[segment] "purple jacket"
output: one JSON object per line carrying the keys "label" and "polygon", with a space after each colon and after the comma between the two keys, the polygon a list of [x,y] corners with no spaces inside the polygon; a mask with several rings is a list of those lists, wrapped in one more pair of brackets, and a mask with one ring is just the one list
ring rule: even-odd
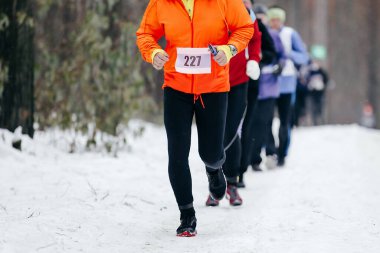
{"label": "purple jacket", "polygon": [[259,92],[258,99],[261,100],[271,98],[278,98],[280,94],[280,85],[278,79],[278,74],[275,73],[279,65],[284,65],[281,63],[285,61],[285,51],[278,32],[271,29],[268,29],[273,40],[274,44],[277,54],[277,58],[278,60],[268,65],[264,65],[261,70],[261,75],[259,81]]}

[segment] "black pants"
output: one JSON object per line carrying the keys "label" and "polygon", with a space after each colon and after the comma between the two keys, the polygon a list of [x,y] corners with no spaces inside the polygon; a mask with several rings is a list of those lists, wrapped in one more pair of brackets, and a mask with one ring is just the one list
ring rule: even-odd
{"label": "black pants", "polygon": [[292,119],[292,127],[295,126],[299,126],[302,122],[303,119],[306,115],[306,100],[308,93],[307,89],[303,87],[297,87],[296,93],[297,93],[294,107],[294,111]]}
{"label": "black pants", "polygon": [[248,85],[247,104],[247,110],[244,121],[242,131],[242,151],[240,168],[239,170],[240,174],[243,174],[251,163],[253,143],[254,141],[253,133],[252,129],[254,124],[253,119],[254,111],[256,106],[258,94],[258,81],[250,80]]}
{"label": "black pants", "polygon": [[271,129],[272,121],[273,119],[276,100],[275,98],[267,98],[269,99],[258,100],[257,104],[253,118],[253,127],[252,129],[254,141],[252,151],[252,164],[259,164],[262,162],[261,153],[262,148],[266,145],[268,136],[268,129]]}
{"label": "black pants", "polygon": [[225,136],[224,141],[224,145],[226,153],[226,161],[223,166],[223,170],[229,183],[236,183],[239,172],[241,160],[241,154],[242,150],[241,145],[241,131],[243,120],[247,105],[247,98],[248,84],[241,84],[231,88],[231,90],[228,95],[228,101],[227,118]]}
{"label": "black pants", "polygon": [[[287,152],[288,146],[290,142],[290,122],[292,114],[292,98],[293,94],[289,93],[290,94],[281,94],[279,98],[278,98],[276,102],[279,116],[280,120],[279,136],[279,146],[277,150],[277,154],[279,159],[283,159],[287,156]],[[275,147],[275,143],[271,127],[268,133],[269,135],[267,143],[267,155],[271,155]]]}
{"label": "black pants", "polygon": [[324,91],[318,91],[314,90],[310,92],[311,108],[313,125],[318,126],[316,125],[320,125],[324,123],[323,113],[324,97]]}
{"label": "black pants", "polygon": [[277,150],[274,138],[274,136],[272,131],[273,117],[270,123],[270,127],[267,130],[267,137],[265,145],[266,149],[266,156],[278,155],[277,154]]}
{"label": "black pants", "polygon": [[200,99],[194,103],[194,95],[181,92],[168,88],[164,88],[164,121],[167,134],[168,144],[169,166],[168,165],[169,178],[178,204],[180,209],[186,209],[192,207],[193,200],[192,191],[192,182],[188,159],[191,142],[191,131],[193,116],[195,113],[196,122],[198,133],[198,148],[200,156],[204,163],[210,168],[214,169],[221,168],[225,160],[225,155],[223,142],[224,138],[227,108],[227,93],[212,93],[202,94],[202,99],[206,108],[203,108]]}

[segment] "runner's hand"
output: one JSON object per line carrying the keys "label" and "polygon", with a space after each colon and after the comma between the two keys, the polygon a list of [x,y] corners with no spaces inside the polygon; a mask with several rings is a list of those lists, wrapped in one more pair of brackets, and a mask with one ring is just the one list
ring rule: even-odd
{"label": "runner's hand", "polygon": [[169,61],[169,55],[165,52],[158,52],[154,57],[153,62],[152,64],[155,69],[160,70],[162,69],[165,64],[165,63]]}
{"label": "runner's hand", "polygon": [[227,65],[228,61],[226,54],[221,50],[220,49],[217,55],[213,57],[214,59],[218,64],[218,65],[223,66]]}

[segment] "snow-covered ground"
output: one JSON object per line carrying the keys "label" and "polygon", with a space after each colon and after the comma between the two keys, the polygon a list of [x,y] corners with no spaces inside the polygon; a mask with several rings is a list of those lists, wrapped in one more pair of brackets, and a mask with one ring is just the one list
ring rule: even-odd
{"label": "snow-covered ground", "polygon": [[380,132],[361,128],[357,126],[331,126],[294,130],[292,148],[286,168],[259,173],[248,172],[246,178],[247,188],[240,191],[245,203],[240,207],[230,207],[225,200],[218,208],[206,208],[204,204],[207,194],[207,180],[203,166],[197,154],[196,130],[193,131],[193,140],[190,160],[193,178],[193,189],[198,221],[198,236],[194,238],[176,238],[175,230],[179,223],[179,215],[167,175],[166,135],[162,127],[146,124],[146,134],[141,138],[133,141],[131,152],[121,152],[117,158],[98,153],[67,154],[51,145],[46,134],[39,133],[34,140],[24,139],[24,152],[19,152],[9,147],[12,135],[5,130],[0,131],[0,253],[59,252],[113,253],[164,252],[201,252],[232,253],[236,252],[307,253],[380,253]]}

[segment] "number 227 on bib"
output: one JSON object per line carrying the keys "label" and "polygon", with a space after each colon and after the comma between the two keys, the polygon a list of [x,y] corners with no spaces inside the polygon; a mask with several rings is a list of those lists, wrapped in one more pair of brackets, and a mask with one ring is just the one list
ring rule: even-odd
{"label": "number 227 on bib", "polygon": [[187,74],[211,74],[211,55],[208,48],[177,48],[177,57],[175,67],[177,72]]}

